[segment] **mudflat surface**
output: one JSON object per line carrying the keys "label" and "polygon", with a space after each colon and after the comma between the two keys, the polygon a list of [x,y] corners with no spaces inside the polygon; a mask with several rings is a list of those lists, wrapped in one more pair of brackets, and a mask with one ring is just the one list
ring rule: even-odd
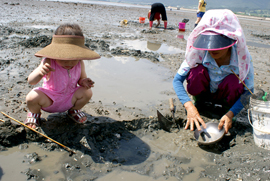
{"label": "mudflat surface", "polygon": [[[193,28],[196,17],[194,11],[180,10],[167,10],[168,22],[168,29],[156,28],[149,30],[148,20],[143,24],[139,23],[139,17],[146,16],[148,9],[144,8],[106,5],[23,0],[17,1],[6,1],[0,0],[0,32],[1,36],[0,53],[0,110],[19,121],[25,121],[27,110],[24,97],[34,86],[27,84],[27,78],[30,72],[39,65],[40,58],[34,57],[34,53],[49,44],[53,33],[56,27],[63,23],[72,22],[80,25],[86,38],[86,45],[100,54],[102,58],[98,60],[86,63],[88,76],[96,82],[93,92],[93,99],[82,109],[87,113],[89,121],[84,125],[77,125],[67,118],[66,113],[52,114],[42,112],[42,123],[40,131],[53,139],[73,150],[77,153],[71,155],[60,146],[27,129],[1,114],[0,118],[6,122],[0,124],[0,180],[159,180],[270,180],[269,171],[270,151],[259,147],[254,142],[252,127],[248,123],[247,109],[242,110],[237,116],[229,135],[224,136],[222,140],[212,145],[199,145],[194,138],[194,132],[182,129],[186,118],[184,109],[175,94],[171,83],[173,78],[184,59],[187,37]],[[269,92],[269,80],[270,76],[269,59],[270,35],[268,31],[270,27],[269,21],[261,20],[257,18],[248,18],[240,16],[239,19],[244,30],[249,50],[251,54],[255,71],[255,88]],[[173,98],[176,109],[175,115],[176,121],[180,123],[180,130],[174,124],[170,132],[164,131],[159,124],[157,116],[157,109],[169,120],[173,120],[169,108],[169,98]],[[210,111],[208,115],[202,118],[207,122],[219,122],[215,111]],[[178,25],[184,18],[189,19],[185,32],[178,32]],[[120,22],[125,19],[129,22],[125,25]]]}

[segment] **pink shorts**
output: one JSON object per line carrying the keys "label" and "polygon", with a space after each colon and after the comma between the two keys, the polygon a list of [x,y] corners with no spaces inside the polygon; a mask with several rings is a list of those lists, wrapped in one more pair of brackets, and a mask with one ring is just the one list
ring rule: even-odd
{"label": "pink shorts", "polygon": [[44,108],[45,107],[40,108],[43,110],[50,113],[60,112],[64,112],[68,110],[73,107],[72,100],[74,93],[81,87],[77,87],[72,93],[68,94],[58,94],[53,91],[39,87],[32,89],[41,91],[45,94],[53,101],[52,105],[49,106]]}

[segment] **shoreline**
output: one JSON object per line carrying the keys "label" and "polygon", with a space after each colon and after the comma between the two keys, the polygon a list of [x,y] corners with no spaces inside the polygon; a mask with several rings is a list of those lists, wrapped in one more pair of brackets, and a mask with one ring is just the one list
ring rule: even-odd
{"label": "shoreline", "polygon": [[[100,5],[117,6],[127,7],[138,8],[145,8],[150,9],[150,6],[152,5],[144,5],[129,3],[116,2],[100,1],[94,1],[76,0],[78,1],[70,0],[48,0],[46,1],[59,2],[76,3],[93,4]],[[237,17],[248,19],[262,20],[269,21],[270,21],[270,17],[261,17],[255,16],[241,15],[234,12],[235,13]],[[182,11],[196,12],[198,10],[194,9],[184,8],[181,7],[167,6],[167,11],[168,11],[172,10],[181,12]],[[45,1],[47,0],[42,0]]]}

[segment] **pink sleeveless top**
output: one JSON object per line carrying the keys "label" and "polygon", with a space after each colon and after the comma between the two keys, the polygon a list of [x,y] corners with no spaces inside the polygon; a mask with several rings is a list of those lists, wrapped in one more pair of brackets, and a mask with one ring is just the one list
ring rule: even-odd
{"label": "pink sleeveless top", "polygon": [[71,98],[72,100],[73,95],[78,88],[79,88],[78,83],[79,80],[81,75],[81,62],[80,62],[71,69],[69,70],[65,69],[59,65],[57,64],[55,60],[51,59],[51,67],[56,71],[52,71],[50,76],[48,80],[47,79],[48,74],[43,77],[43,85],[41,89],[41,87],[35,88],[35,90],[39,90],[46,94],[53,102],[54,103],[50,106],[45,108],[41,108],[45,111],[50,112],[62,112],[66,111],[72,107]]}

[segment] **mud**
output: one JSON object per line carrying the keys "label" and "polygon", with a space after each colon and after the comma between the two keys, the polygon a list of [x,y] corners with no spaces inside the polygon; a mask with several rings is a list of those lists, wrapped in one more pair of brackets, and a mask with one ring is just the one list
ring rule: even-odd
{"label": "mud", "polygon": [[[196,18],[194,11],[180,10],[167,11],[168,19],[168,29],[156,28],[149,30],[147,20],[145,24],[139,24],[139,16],[146,16],[147,9],[140,7],[111,6],[87,3],[72,3],[28,0],[14,1],[6,1],[0,0],[1,19],[0,24],[1,43],[0,48],[0,110],[18,120],[23,121],[26,117],[27,110],[25,102],[25,95],[35,86],[27,85],[27,76],[39,64],[40,58],[34,57],[34,53],[49,44],[54,30],[60,23],[71,22],[77,23],[83,28],[86,39],[86,46],[98,52],[102,57],[100,61],[107,61],[113,59],[121,60],[125,66],[129,62],[143,61],[152,66],[134,66],[142,76],[146,72],[165,71],[160,79],[147,82],[147,76],[140,78],[135,75],[116,77],[112,82],[116,81],[116,86],[96,81],[97,86],[93,90],[94,94],[93,98],[83,109],[88,117],[88,122],[84,125],[78,125],[68,119],[65,113],[53,114],[42,112],[42,123],[39,131],[73,150],[77,154],[71,154],[59,145],[18,124],[1,114],[0,119],[6,122],[0,122],[0,180],[134,180],[270,180],[270,154],[269,150],[256,146],[253,139],[253,130],[248,122],[246,109],[242,110],[236,117],[229,134],[223,137],[221,141],[212,145],[199,145],[193,136],[193,132],[183,129],[186,118],[185,110],[177,98],[170,83],[184,59],[184,52],[187,38],[193,27]],[[269,81],[270,76],[269,63],[269,31],[270,25],[268,21],[256,19],[250,19],[241,16],[239,19],[245,32],[255,71],[255,86],[269,92]],[[174,125],[169,133],[162,130],[158,121],[156,111],[159,110],[167,119],[172,120],[168,100],[173,97],[176,108],[176,121],[180,123],[180,130]],[[127,42],[150,42],[155,44],[155,50],[133,46],[129,46]],[[207,111],[202,118],[207,122],[212,121],[217,122],[220,115],[215,111]],[[189,19],[185,32],[178,32],[178,25],[184,18]],[[144,90],[145,84],[155,86],[160,83],[161,91],[156,88],[139,94]],[[163,44],[168,50],[172,47],[183,51],[157,51]],[[89,62],[87,68],[89,78],[94,71],[95,66]],[[134,80],[129,84],[135,84],[132,94],[128,94],[129,79]],[[115,72],[116,75],[130,70],[122,68]],[[129,20],[126,25],[120,24],[123,19]],[[116,89],[124,84],[127,88]],[[122,98],[125,94],[133,99]],[[107,64],[102,64],[105,70]],[[157,66],[162,67],[160,71]],[[156,95],[153,99],[151,95]]]}

